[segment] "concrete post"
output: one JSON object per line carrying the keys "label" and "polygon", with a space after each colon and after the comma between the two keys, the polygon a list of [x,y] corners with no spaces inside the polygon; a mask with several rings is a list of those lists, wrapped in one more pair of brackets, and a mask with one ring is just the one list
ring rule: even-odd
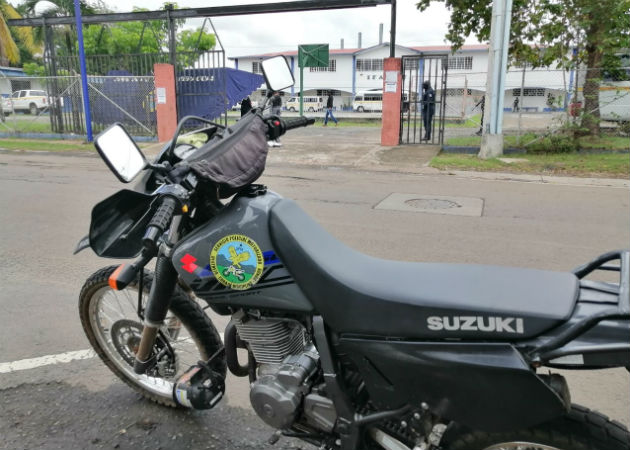
{"label": "concrete post", "polygon": [[502,129],[505,81],[507,65],[507,52],[509,44],[509,39],[511,19],[512,0],[494,0],[493,3],[487,81],[486,85],[485,114],[488,119],[485,119],[480,151],[478,156],[483,159],[493,158],[503,154],[503,138]]}
{"label": "concrete post", "polygon": [[386,146],[397,146],[400,142],[400,116],[401,104],[402,82],[402,58],[384,58],[384,65],[383,103],[382,120],[381,145]]}
{"label": "concrete post", "polygon": [[170,140],[174,135],[177,125],[177,114],[175,84],[175,74],[173,64],[154,64],[154,76],[156,113],[157,121],[158,140],[162,142]]}

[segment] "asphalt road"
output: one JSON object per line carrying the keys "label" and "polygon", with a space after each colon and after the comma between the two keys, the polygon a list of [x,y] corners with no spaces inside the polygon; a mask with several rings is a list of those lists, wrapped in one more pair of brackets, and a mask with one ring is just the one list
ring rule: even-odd
{"label": "asphalt road", "polygon": [[[629,197],[626,189],[465,179],[446,176],[375,172],[334,168],[327,169],[271,164],[262,180],[272,189],[295,200],[338,239],[363,252],[380,257],[403,260],[494,264],[566,271],[606,251],[629,246]],[[2,234],[0,241],[1,280],[0,301],[0,364],[89,348],[78,318],[77,301],[82,282],[99,267],[110,264],[87,251],[73,257],[72,251],[76,243],[88,230],[91,206],[122,187],[97,157],[31,153],[0,153],[0,203]],[[37,368],[0,373],[0,448],[164,448],[211,448],[262,449],[272,431],[253,415],[248,404],[247,383],[231,378],[226,400],[216,409],[205,412],[175,411],[146,402],[115,378],[97,358],[45,365]],[[627,371],[609,370],[568,376],[574,401],[599,410],[630,426],[630,381]],[[432,195],[483,198],[482,217],[387,211],[373,207],[393,192]],[[308,447],[302,444],[283,439],[275,448]]]}

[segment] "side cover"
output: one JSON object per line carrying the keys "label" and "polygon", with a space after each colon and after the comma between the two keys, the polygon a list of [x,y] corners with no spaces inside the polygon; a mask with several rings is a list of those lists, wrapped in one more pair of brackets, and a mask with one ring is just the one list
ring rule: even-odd
{"label": "side cover", "polygon": [[214,218],[178,243],[172,254],[172,261],[182,280],[191,287],[197,296],[214,305],[228,305],[238,307],[249,307],[266,310],[306,313],[311,312],[313,308],[284,266],[272,246],[268,227],[269,210],[281,197],[271,191],[254,197],[237,196]]}
{"label": "side cover", "polygon": [[425,401],[433,413],[471,428],[487,431],[500,431],[526,428],[558,417],[567,411],[567,407],[558,395],[529,368],[518,351],[506,343],[424,342],[394,341],[341,338],[337,349],[339,353],[349,355],[360,371],[372,400],[383,409],[394,409],[407,404],[419,404]]}

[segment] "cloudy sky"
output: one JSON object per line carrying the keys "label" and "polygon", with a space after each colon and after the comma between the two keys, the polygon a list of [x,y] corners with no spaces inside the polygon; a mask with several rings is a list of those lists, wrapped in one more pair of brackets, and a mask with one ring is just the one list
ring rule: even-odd
{"label": "cloudy sky", "polygon": [[[340,10],[228,17],[213,20],[228,56],[239,56],[292,49],[296,49],[298,44],[319,43],[329,43],[331,49],[340,47],[340,40],[345,39],[345,48],[356,48],[358,32],[362,32],[362,47],[378,44],[379,23],[384,23],[384,41],[389,41],[390,19],[390,5],[374,7]],[[404,45],[428,45],[443,44],[449,15],[442,3],[435,3],[426,11],[421,13],[416,9],[414,0],[398,0],[397,29],[397,43]],[[103,0],[109,7],[119,12],[129,11],[135,6],[151,9],[156,9],[164,2],[152,0]],[[247,4],[268,2],[272,0],[176,0],[180,7],[211,7],[238,3]],[[202,20],[188,20],[186,26],[199,26]],[[476,43],[473,37],[468,43]]]}

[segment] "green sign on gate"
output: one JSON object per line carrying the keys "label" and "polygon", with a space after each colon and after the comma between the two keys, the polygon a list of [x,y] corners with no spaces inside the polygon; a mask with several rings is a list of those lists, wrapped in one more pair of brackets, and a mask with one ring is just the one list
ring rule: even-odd
{"label": "green sign on gate", "polygon": [[303,113],[303,67],[329,67],[329,44],[307,44],[298,46],[298,65],[300,69],[300,104],[299,111],[301,116]]}

